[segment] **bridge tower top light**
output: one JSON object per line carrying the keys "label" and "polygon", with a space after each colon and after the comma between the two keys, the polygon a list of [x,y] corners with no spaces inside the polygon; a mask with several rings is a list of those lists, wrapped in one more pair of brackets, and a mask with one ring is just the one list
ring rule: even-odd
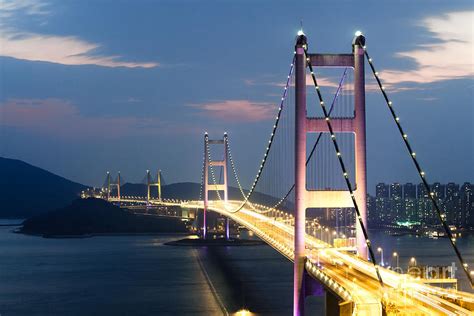
{"label": "bridge tower top light", "polygon": [[354,46],[357,45],[361,47],[365,47],[365,41],[366,41],[365,37],[361,31],[356,31],[355,34],[355,36],[352,43],[353,50],[354,50]]}

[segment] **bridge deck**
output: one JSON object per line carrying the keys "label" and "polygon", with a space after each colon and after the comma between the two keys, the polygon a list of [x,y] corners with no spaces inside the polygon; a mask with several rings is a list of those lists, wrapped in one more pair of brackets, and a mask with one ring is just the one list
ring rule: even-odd
{"label": "bridge deck", "polygon": [[[343,301],[352,302],[357,315],[382,315],[382,305],[388,315],[473,315],[474,305],[474,295],[469,293],[454,290],[444,289],[429,285],[410,276],[379,267],[384,284],[383,289],[379,284],[373,264],[349,252],[338,249],[310,235],[306,235],[306,269],[309,274],[320,282]],[[231,213],[243,202],[239,201],[230,201],[226,204],[220,201],[209,202],[209,209],[228,217],[243,226],[252,231],[260,238],[287,258],[293,261],[294,234],[294,228],[281,218],[269,217],[265,215],[266,209],[254,207],[245,207],[237,213]],[[203,208],[202,201],[153,201],[149,202],[158,205],[178,205],[189,208]],[[146,201],[131,198],[121,201],[132,203],[146,203]]]}

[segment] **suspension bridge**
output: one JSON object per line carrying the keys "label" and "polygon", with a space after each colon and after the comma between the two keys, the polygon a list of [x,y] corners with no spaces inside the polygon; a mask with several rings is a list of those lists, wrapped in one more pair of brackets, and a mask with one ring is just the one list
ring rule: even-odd
{"label": "suspension bridge", "polygon": [[[365,66],[367,62],[400,136],[431,201],[460,266],[471,285],[473,274],[464,258],[446,221],[446,216],[430,188],[426,175],[419,162],[367,49],[364,34],[357,32],[352,43],[352,52],[339,54],[310,53],[306,36],[301,30],[297,35],[294,53],[273,127],[254,181],[247,191],[241,184],[227,133],[222,138],[212,139],[205,132],[200,194],[197,200],[173,200],[161,198],[161,173],[153,180],[148,170],[146,175],[147,197],[122,197],[120,191],[121,182],[120,173],[115,181],[107,174],[106,197],[110,202],[170,206],[198,209],[202,220],[201,237],[207,238],[207,212],[216,212],[226,218],[226,237],[229,238],[229,219],[245,227],[294,263],[294,285],[293,315],[304,315],[305,297],[326,292],[327,315],[474,315],[474,294],[430,285],[426,280],[393,271],[379,264],[373,250],[367,226],[367,188],[365,86]],[[322,233],[318,236],[314,226],[315,222],[308,214],[319,209],[351,209],[353,222],[344,227],[347,236],[354,235],[353,242],[337,248],[323,239]],[[327,70],[342,70],[338,81],[329,88],[323,84],[319,86],[317,73]],[[231,171],[241,196],[230,198],[228,175]],[[157,186],[158,194],[155,199],[150,193],[153,186]],[[212,157],[217,145],[222,148],[217,158]],[[332,96],[326,105],[323,95],[328,94]],[[307,103],[312,96],[315,106],[308,107]]]}

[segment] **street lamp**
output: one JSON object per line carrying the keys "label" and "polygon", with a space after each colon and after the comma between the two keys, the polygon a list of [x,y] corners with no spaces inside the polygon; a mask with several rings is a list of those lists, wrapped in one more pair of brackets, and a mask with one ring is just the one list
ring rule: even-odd
{"label": "street lamp", "polygon": [[384,266],[383,251],[383,250],[380,246],[379,248],[378,246],[377,251],[381,253],[381,263],[380,263],[382,267]]}
{"label": "street lamp", "polygon": [[410,263],[414,265],[415,267],[417,264],[417,262],[415,257],[413,257],[410,259]]}
{"label": "street lamp", "polygon": [[397,252],[393,252],[393,257],[397,258],[396,259],[396,264],[397,262],[396,267],[397,272],[399,269],[399,257]]}

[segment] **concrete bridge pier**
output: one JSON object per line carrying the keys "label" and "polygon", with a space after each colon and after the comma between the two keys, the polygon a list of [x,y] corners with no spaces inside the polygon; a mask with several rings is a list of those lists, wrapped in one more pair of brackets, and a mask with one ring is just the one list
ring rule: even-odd
{"label": "concrete bridge pier", "polygon": [[325,287],[319,282],[310,276],[305,269],[304,274],[304,293],[305,297],[313,296],[324,297],[324,316],[351,316],[353,312],[353,306],[352,302],[346,302],[342,301],[339,297],[329,290],[325,289]]}
{"label": "concrete bridge pier", "polygon": [[338,297],[331,292],[326,290],[325,295],[325,315],[328,316],[351,316],[353,313],[353,306],[352,302],[346,302],[340,301]]}

